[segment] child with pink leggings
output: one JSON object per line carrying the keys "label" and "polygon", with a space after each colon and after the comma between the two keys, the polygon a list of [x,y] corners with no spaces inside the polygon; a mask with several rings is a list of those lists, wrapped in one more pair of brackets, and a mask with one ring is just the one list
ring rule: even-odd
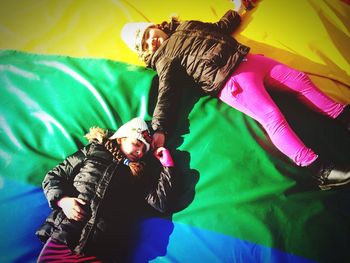
{"label": "child with pink leggings", "polygon": [[244,0],[243,5],[238,0],[234,3],[238,10],[229,10],[217,23],[208,23],[200,21],[180,21],[174,17],[170,22],[163,21],[159,24],[145,22],[129,23],[123,27],[121,36],[125,43],[145,62],[146,66],[157,71],[159,78],[158,97],[152,120],[152,127],[155,132],[153,136],[153,147],[163,146],[165,142],[165,135],[169,130],[172,115],[178,105],[176,101],[180,78],[190,78],[194,84],[204,92],[218,98],[232,107],[252,117],[264,127],[275,146],[298,166],[309,167],[321,189],[329,189],[333,187],[350,183],[350,171],[337,169],[331,164],[325,164],[312,149],[308,148],[294,132],[288,124],[285,118],[268,93],[266,87],[273,89],[291,91],[313,109],[335,120],[346,127],[350,132],[350,110],[348,106],[335,102],[319,90],[305,74],[264,56],[249,53],[250,48],[240,43],[230,35],[238,27],[241,21],[242,6],[251,9],[255,1]]}
{"label": "child with pink leggings", "polygon": [[289,90],[295,92],[301,100],[314,109],[334,119],[344,110],[345,106],[332,100],[323,93],[314,85],[306,74],[289,67],[269,58],[259,55],[248,54],[242,62],[231,76],[219,94],[219,99],[236,109],[244,113],[253,118],[261,124],[267,132],[274,145],[283,153],[300,166],[308,166],[316,160],[318,156],[302,142],[289,125],[280,110],[267,92],[265,87],[281,90]]}

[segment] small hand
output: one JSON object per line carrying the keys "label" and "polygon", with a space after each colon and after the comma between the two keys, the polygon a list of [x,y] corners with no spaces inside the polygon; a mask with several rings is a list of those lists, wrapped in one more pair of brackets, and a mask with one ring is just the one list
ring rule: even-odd
{"label": "small hand", "polygon": [[239,12],[237,13],[242,14],[245,10],[245,8],[242,2],[242,0],[233,0],[234,6],[235,6],[234,11]]}
{"label": "small hand", "polygon": [[153,134],[152,147],[152,149],[156,149],[160,147],[163,147],[165,143],[165,134],[162,132],[158,131]]}
{"label": "small hand", "polygon": [[243,0],[243,4],[246,10],[250,10],[254,8],[254,3],[255,5],[256,0]]}
{"label": "small hand", "polygon": [[64,197],[58,201],[57,204],[60,208],[61,207],[64,213],[67,217],[68,219],[72,219],[76,221],[80,221],[83,220],[86,215],[86,213],[82,207],[80,206],[86,204],[86,202],[81,199],[77,198],[69,197]]}
{"label": "small hand", "polygon": [[160,161],[163,166],[168,167],[173,167],[174,165],[174,163],[169,150],[163,147],[159,147],[154,153],[155,157]]}
{"label": "small hand", "polygon": [[245,12],[245,11],[250,10],[254,8],[254,3],[257,1],[255,0],[233,0],[235,8],[233,9],[241,15]]}

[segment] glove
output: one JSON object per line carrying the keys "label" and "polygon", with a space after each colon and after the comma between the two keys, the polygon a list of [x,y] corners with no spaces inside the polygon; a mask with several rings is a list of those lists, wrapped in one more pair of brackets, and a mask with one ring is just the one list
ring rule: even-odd
{"label": "glove", "polygon": [[169,150],[163,147],[159,147],[154,153],[154,156],[159,160],[162,165],[162,166],[169,167],[173,167],[174,165],[174,163]]}

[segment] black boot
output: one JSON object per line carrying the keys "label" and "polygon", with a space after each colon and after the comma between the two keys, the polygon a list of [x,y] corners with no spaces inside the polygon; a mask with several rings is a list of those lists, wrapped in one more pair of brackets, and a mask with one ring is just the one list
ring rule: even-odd
{"label": "black boot", "polygon": [[329,190],[333,188],[338,186],[342,186],[347,184],[350,183],[350,173],[349,169],[345,170],[336,168],[334,166],[330,165],[326,165],[318,158],[317,160],[307,167],[313,172],[313,177],[317,180],[318,186],[321,190]]}
{"label": "black boot", "polygon": [[344,109],[340,115],[335,119],[337,121],[343,126],[347,129],[348,132],[350,132],[350,104],[348,104]]}

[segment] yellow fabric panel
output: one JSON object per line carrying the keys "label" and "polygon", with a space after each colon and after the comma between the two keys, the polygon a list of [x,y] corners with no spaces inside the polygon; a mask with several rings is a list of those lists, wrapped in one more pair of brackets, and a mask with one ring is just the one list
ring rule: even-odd
{"label": "yellow fabric panel", "polygon": [[235,34],[236,38],[252,47],[252,52],[265,54],[298,69],[308,73],[317,86],[334,98],[342,102],[350,102],[350,49],[348,48],[350,32],[350,6],[341,1],[329,0],[320,1],[316,0],[306,0],[282,1],[264,0],[259,3],[258,7],[246,16],[242,25],[241,31]]}
{"label": "yellow fabric panel", "polygon": [[[184,20],[191,19],[197,19],[207,21],[215,21],[221,17],[225,11],[234,5],[228,0],[165,1],[157,0],[103,0],[99,1],[87,0],[59,0],[43,1],[19,0],[15,1],[2,1],[0,11],[0,49],[12,49],[44,54],[55,54],[79,57],[88,57],[105,58],[122,61],[139,65],[143,65],[134,53],[127,48],[120,38],[120,32],[123,25],[130,21],[149,21],[160,22],[175,14]],[[349,42],[350,14],[350,6],[339,0],[295,0],[291,1],[261,0],[256,8],[247,14],[239,32],[234,34],[240,41],[252,47],[253,52],[262,53],[279,60],[308,73],[319,87],[337,100],[344,102],[350,102],[350,68],[349,64],[350,56]]]}
{"label": "yellow fabric panel", "polygon": [[234,5],[228,1],[203,0],[189,1],[170,1],[152,0],[148,1],[138,0],[102,0],[98,1],[92,0],[57,0],[43,1],[20,0],[15,1],[6,1],[1,4],[0,13],[0,49],[13,49],[44,54],[56,54],[80,57],[90,57],[105,58],[143,65],[134,53],[130,51],[120,38],[120,33],[124,24],[131,21],[160,21],[167,20],[173,15],[177,15],[184,19],[199,19],[213,21],[218,20],[226,10]]}

